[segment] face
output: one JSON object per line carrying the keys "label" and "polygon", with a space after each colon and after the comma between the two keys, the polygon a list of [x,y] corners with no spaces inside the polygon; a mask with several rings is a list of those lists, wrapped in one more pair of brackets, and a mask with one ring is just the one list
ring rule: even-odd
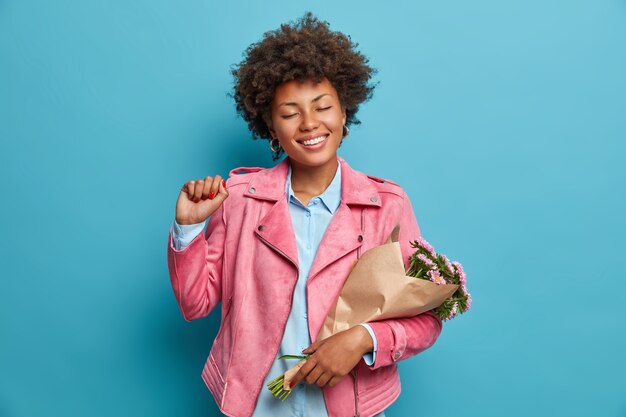
{"label": "face", "polygon": [[330,82],[325,78],[320,83],[310,80],[302,82],[295,80],[288,81],[277,87],[271,106],[271,120],[268,125],[272,138],[277,138],[290,159],[292,164],[310,167],[319,167],[331,164],[336,164],[336,153],[342,138],[343,127],[346,121],[345,111],[341,106],[337,92]]}

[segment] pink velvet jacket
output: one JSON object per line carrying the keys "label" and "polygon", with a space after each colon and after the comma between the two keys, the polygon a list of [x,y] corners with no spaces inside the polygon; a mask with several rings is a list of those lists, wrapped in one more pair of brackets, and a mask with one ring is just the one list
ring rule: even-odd
{"label": "pink velvet jacket", "polygon": [[[210,218],[204,235],[200,234],[183,250],[173,250],[171,230],[168,245],[168,268],[174,293],[185,320],[189,321],[207,316],[221,300],[221,325],[202,372],[202,377],[222,412],[233,417],[251,416],[264,381],[278,350],[291,307],[292,294],[298,277],[297,249],[285,191],[289,160],[285,159],[272,168],[240,168],[232,170],[226,183],[230,195]],[[393,182],[366,175],[352,168],[339,156],[342,170],[342,193],[341,202],[319,246],[307,283],[308,322],[311,339],[315,341],[329,310],[333,305],[354,262],[361,253],[384,242],[396,224],[400,223],[400,243],[406,268],[412,250],[409,243],[421,235],[410,201],[402,188]],[[329,417],[371,416],[388,407],[400,395],[401,385],[396,363],[419,353],[433,345],[442,330],[442,321],[430,311],[414,317],[371,322],[378,344],[375,364],[368,366],[363,360],[335,387],[324,387],[323,392]]]}

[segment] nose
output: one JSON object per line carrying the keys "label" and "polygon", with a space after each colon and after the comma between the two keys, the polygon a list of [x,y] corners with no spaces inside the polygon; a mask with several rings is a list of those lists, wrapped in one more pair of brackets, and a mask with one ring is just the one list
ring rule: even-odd
{"label": "nose", "polygon": [[303,112],[303,115],[301,121],[300,130],[305,131],[313,130],[317,128],[319,124],[314,112]]}

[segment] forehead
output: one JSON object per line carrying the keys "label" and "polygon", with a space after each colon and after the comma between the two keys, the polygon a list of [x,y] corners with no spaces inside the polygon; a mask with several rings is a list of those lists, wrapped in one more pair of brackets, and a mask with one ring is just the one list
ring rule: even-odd
{"label": "forehead", "polygon": [[301,81],[299,80],[291,80],[283,83],[276,87],[274,98],[274,104],[279,104],[284,101],[301,101],[307,103],[314,98],[322,94],[327,93],[335,97],[337,96],[337,92],[330,82],[325,77],[319,83],[311,79]]}

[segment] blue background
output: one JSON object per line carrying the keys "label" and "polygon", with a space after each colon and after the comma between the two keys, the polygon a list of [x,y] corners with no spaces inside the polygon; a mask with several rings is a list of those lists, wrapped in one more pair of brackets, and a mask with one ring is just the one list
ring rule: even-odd
{"label": "blue background", "polygon": [[626,94],[626,2],[555,0],[408,2],[233,2],[129,0],[121,1],[0,1],[0,175],[1,188],[0,416],[211,416],[219,413],[199,374],[219,325],[219,308],[204,320],[186,323],[176,305],[167,274],[166,244],[179,189],[185,181],[219,173],[224,176],[235,166],[273,166],[267,142],[253,140],[227,94],[232,87],[229,65],[239,62],[246,47],[279,24],[298,18],[308,9],[352,37],[378,70],[375,97],[360,110],[361,126],[354,126],[339,152],[355,169],[396,181],[408,191],[424,236],[437,248],[465,265],[474,304],[467,314],[444,324],[443,334],[432,348],[400,364],[404,391],[388,411],[388,416],[626,416],[626,324],[626,286],[624,274]]}

